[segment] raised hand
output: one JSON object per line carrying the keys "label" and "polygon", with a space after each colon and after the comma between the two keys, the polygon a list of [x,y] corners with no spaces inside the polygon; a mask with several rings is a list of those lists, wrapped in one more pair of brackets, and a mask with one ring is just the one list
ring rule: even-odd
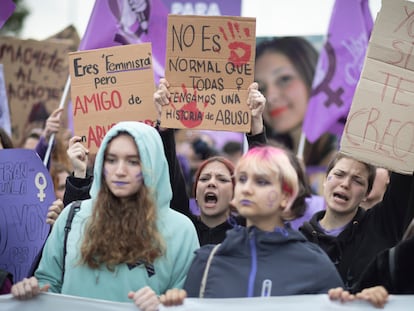
{"label": "raised hand", "polygon": [[248,95],[247,104],[251,111],[252,122],[251,129],[251,135],[255,135],[263,132],[263,119],[262,115],[265,107],[266,99],[263,94],[259,91],[258,87],[258,83],[254,82],[248,87]]}
{"label": "raised hand", "polygon": [[54,201],[50,207],[49,205],[46,221],[47,224],[54,225],[55,222],[58,217],[62,211],[64,207],[64,205],[61,199],[58,199]]}
{"label": "raised hand", "polygon": [[45,127],[43,131],[42,136],[44,136],[47,142],[49,142],[49,140],[52,134],[56,134],[59,130],[61,125],[60,120],[61,113],[62,113],[64,109],[62,108],[57,108],[57,109],[53,111],[46,121]]}
{"label": "raised hand", "polygon": [[88,157],[89,151],[81,142],[82,140],[80,136],[73,136],[69,141],[69,147],[67,151],[67,154],[71,161],[74,171],[74,176],[80,178],[86,178],[86,173],[88,162]]}

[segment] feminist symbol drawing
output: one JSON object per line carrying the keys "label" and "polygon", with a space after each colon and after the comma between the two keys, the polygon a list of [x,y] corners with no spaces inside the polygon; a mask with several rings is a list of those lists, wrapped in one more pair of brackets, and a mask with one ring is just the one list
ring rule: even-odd
{"label": "feminist symbol drawing", "polygon": [[324,103],[325,107],[329,107],[333,104],[337,104],[335,105],[339,107],[342,107],[344,103],[342,99],[341,100],[341,96],[344,92],[344,88],[340,87],[336,90],[332,90],[330,86],[335,73],[336,67],[336,54],[334,49],[328,40],[324,47],[328,60],[328,68],[325,75],[324,79],[320,83],[312,92],[311,96],[315,96],[320,93],[325,93],[327,97]]}

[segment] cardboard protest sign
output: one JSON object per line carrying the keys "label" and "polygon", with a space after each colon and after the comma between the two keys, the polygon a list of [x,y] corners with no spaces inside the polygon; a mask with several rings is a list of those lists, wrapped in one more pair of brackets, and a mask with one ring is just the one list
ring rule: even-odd
{"label": "cardboard protest sign", "polygon": [[12,126],[12,137],[16,143],[20,143],[21,139],[34,127],[38,127],[42,128],[49,114],[58,107],[61,97],[68,75],[67,61],[68,43],[53,42],[30,40],[21,40],[9,37],[0,37],[0,63],[3,63],[6,88],[10,110]]}
{"label": "cardboard protest sign", "polygon": [[414,52],[412,43],[414,38],[413,26],[414,16],[414,3],[407,1],[384,0],[380,11],[377,17],[370,40],[364,66],[347,120],[341,141],[341,151],[351,155],[363,161],[387,168],[400,173],[411,174],[414,168],[414,95],[413,91],[414,83]]}
{"label": "cardboard protest sign", "polygon": [[0,153],[0,196],[1,200],[0,207],[0,268],[4,269],[13,274],[15,283],[26,277],[33,260],[41,249],[48,235],[49,225],[45,223],[48,209],[55,199],[52,179],[47,169],[34,151],[26,149],[2,149]]}
{"label": "cardboard protest sign", "polygon": [[247,88],[254,80],[255,36],[255,18],[249,18],[225,16],[195,16],[169,15],[168,20],[167,43],[167,52],[165,68],[165,75],[170,85],[171,99],[169,105],[163,107],[161,125],[165,127],[186,129],[191,128],[214,130],[223,130],[243,132],[249,132],[251,123],[250,111],[247,105]]}
{"label": "cardboard protest sign", "polygon": [[71,78],[71,94],[75,135],[80,135],[91,153],[96,153],[106,132],[119,121],[141,121],[152,125],[157,117],[153,101],[153,95],[155,88],[151,47],[150,43],[137,44],[69,53],[69,67]]}

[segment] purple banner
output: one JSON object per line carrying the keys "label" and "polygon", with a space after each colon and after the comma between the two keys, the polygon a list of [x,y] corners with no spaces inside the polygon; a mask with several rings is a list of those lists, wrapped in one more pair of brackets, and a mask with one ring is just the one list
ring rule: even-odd
{"label": "purple banner", "polygon": [[359,80],[363,65],[370,34],[373,26],[373,22],[368,5],[368,0],[336,0],[331,18],[326,42],[319,59],[314,80],[312,93],[303,125],[303,131],[310,142],[316,141],[323,133],[328,132],[341,135],[343,130],[357,84]]}
{"label": "purple banner", "polygon": [[11,125],[9,108],[7,95],[6,92],[6,86],[4,77],[4,73],[3,64],[0,64],[0,127],[4,129],[9,135],[10,137],[12,136],[11,129]]}
{"label": "purple banner", "polygon": [[190,1],[186,0],[162,0],[171,14],[186,15],[198,15],[221,16],[241,16],[241,0],[222,1],[212,0],[194,0]]}
{"label": "purple banner", "polygon": [[19,281],[26,277],[33,260],[46,240],[49,230],[49,226],[46,222],[47,209],[55,199],[53,184],[49,173],[39,157],[33,150],[23,149],[5,149],[0,151],[0,268],[8,271],[13,274],[14,282]]}
{"label": "purple banner", "polygon": [[15,3],[11,0],[0,0],[0,8],[1,6],[0,13],[0,28],[3,27],[3,26],[8,19],[13,13],[16,7]]}
{"label": "purple banner", "polygon": [[160,77],[164,77],[164,73],[167,21],[168,13],[179,14],[216,15],[232,15],[239,16],[241,13],[241,0],[225,1],[213,1],[209,0],[203,1],[198,0],[186,1],[156,0],[138,0],[134,1],[122,0],[96,0],[88,25],[80,45],[79,50],[85,50],[103,48],[112,46],[148,42],[152,42],[152,53],[155,81],[158,83]]}

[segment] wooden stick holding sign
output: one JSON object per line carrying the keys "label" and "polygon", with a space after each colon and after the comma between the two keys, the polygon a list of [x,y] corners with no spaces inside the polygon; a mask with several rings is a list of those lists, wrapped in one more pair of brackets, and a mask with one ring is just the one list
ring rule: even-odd
{"label": "wooden stick holding sign", "polygon": [[255,18],[250,18],[223,16],[196,16],[168,15],[168,21],[166,62],[165,69],[165,75],[170,85],[171,99],[169,105],[163,107],[161,122],[161,126],[171,128],[221,130],[244,132],[249,132],[251,125],[250,111],[247,105],[247,88],[254,80],[255,36]]}
{"label": "wooden stick holding sign", "polygon": [[106,132],[119,121],[139,121],[154,125],[156,118],[156,112],[153,102],[153,95],[155,88],[151,43],[137,44],[76,52],[69,54],[69,63],[71,79],[71,93],[73,110],[74,134],[80,136],[91,154],[96,153]]}
{"label": "wooden stick holding sign", "polygon": [[354,97],[344,130],[341,142],[341,151],[366,162],[405,174],[412,174],[414,167],[414,74],[413,39],[414,3],[407,1],[384,0],[373,29],[363,70]]}

